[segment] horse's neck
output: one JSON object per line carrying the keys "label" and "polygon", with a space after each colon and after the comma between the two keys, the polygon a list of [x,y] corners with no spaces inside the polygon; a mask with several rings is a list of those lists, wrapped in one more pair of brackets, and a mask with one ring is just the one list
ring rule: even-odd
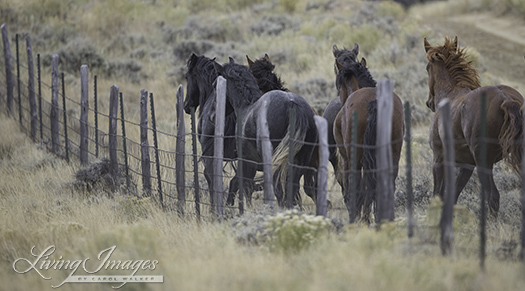
{"label": "horse's neck", "polygon": [[451,103],[455,103],[462,102],[465,96],[471,91],[473,91],[469,88],[462,87],[456,86],[449,86],[451,87],[437,89],[435,92],[435,103],[437,107],[441,101],[447,99],[449,99]]}
{"label": "horse's neck", "polygon": [[345,104],[346,101],[352,93],[360,89],[358,81],[356,79],[352,79],[352,80],[348,82],[349,83],[345,85],[346,89],[344,90],[340,90],[340,99],[342,104]]}

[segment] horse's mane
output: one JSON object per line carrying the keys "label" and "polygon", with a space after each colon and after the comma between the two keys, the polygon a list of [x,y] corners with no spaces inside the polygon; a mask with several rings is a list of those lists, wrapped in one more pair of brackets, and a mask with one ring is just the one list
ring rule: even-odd
{"label": "horse's mane", "polygon": [[228,99],[234,108],[245,108],[259,99],[262,94],[254,77],[246,66],[235,63],[231,60],[230,62],[223,65],[223,70],[219,73],[227,80],[228,92]]}
{"label": "horse's mane", "polygon": [[207,58],[203,55],[200,56],[192,55],[188,61],[187,65],[188,71],[185,75],[195,74],[199,74],[198,76],[201,80],[206,81],[203,83],[209,84],[213,84],[218,75],[217,71],[216,71],[214,66],[215,60]]}
{"label": "horse's mane", "polygon": [[456,81],[457,85],[473,89],[479,88],[481,86],[478,73],[475,68],[470,64],[473,62],[466,59],[466,52],[464,48],[455,47],[457,45],[446,36],[444,46],[432,46],[427,50],[427,54],[426,56],[429,62],[442,61],[449,72],[452,78]]}
{"label": "horse's mane", "polygon": [[279,77],[272,70],[276,67],[269,61],[264,57],[257,60],[250,65],[249,68],[256,80],[260,89],[264,93],[273,90],[277,90],[288,91],[288,89],[284,87],[283,83]]}
{"label": "horse's mane", "polygon": [[357,80],[360,88],[369,87],[376,87],[376,82],[373,78],[368,69],[362,64],[358,62],[353,62],[355,63],[348,64],[343,68],[339,70],[336,79],[336,83],[338,90],[341,84],[345,82],[345,80],[354,76]]}

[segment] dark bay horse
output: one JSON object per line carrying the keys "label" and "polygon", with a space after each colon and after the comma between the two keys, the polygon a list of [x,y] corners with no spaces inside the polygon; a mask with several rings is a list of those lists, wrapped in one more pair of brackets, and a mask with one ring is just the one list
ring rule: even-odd
{"label": "dark bay horse", "polygon": [[[338,63],[339,70],[337,75],[336,84],[339,90],[339,96],[343,105],[334,122],[334,135],[343,163],[343,169],[344,177],[343,181],[344,189],[348,189],[352,167],[359,171],[356,175],[356,202],[357,218],[362,213],[364,220],[368,222],[371,203],[375,201],[376,182],[375,178],[376,162],[374,149],[377,125],[377,94],[376,83],[367,69],[363,59],[362,63],[347,64],[346,67]],[[397,176],[404,132],[403,107],[400,99],[394,92],[393,99],[392,136],[392,155],[394,170],[394,181]],[[357,129],[357,140],[356,165],[351,164],[353,112],[358,112]],[[344,190],[343,194],[345,203],[350,213],[350,199]]]}
{"label": "dark bay horse", "polygon": [[[267,53],[263,57],[254,61],[249,58],[249,56],[246,56],[249,70],[250,70],[255,78],[260,89],[264,93],[274,90],[289,91],[288,89],[284,87],[284,84],[280,77],[274,72],[275,65],[270,60],[270,59]],[[305,169],[305,175],[303,176],[304,184],[303,188],[306,194],[315,202],[317,201],[317,177],[315,169],[317,169],[319,165],[318,147],[316,146],[312,155],[310,166],[311,169]],[[296,203],[300,204],[301,202],[299,198]],[[312,107],[312,110],[315,115],[315,111]]]}
{"label": "dark bay horse", "polygon": [[[493,165],[503,159],[509,163],[518,174],[520,170],[522,153],[523,96],[513,88],[502,85],[481,87],[478,73],[467,59],[464,49],[458,47],[457,36],[453,41],[446,37],[443,46],[431,46],[425,37],[424,45],[428,62],[427,69],[429,80],[429,96],[426,104],[435,113],[430,129],[430,145],[433,151],[433,159],[434,195],[438,195],[443,199],[444,191],[444,168],[443,133],[440,127],[442,120],[438,106],[439,102],[447,98],[450,102],[455,155],[455,161],[459,168],[456,181],[456,202],[461,192],[467,183],[476,166],[480,181],[488,183],[488,202],[491,214],[496,217],[498,212],[500,195],[494,182],[493,171]],[[487,142],[486,169],[482,170],[479,166],[481,159],[481,97],[484,93],[486,97],[486,138]]]}
{"label": "dark bay horse", "polygon": [[[235,131],[237,122],[242,122],[243,128],[242,142],[243,146],[243,156],[238,158],[244,158],[242,182],[249,184],[244,189],[250,190],[256,171],[262,169],[262,156],[258,131],[258,114],[265,104],[272,110],[267,110],[268,127],[273,148],[274,180],[275,191],[278,203],[282,207],[286,195],[298,195],[299,180],[303,173],[303,168],[309,164],[313,150],[313,146],[317,141],[317,131],[311,109],[307,102],[301,97],[295,94],[281,91],[271,91],[261,96],[261,92],[253,76],[246,67],[235,63],[231,58],[229,63],[221,65],[203,56],[199,57],[192,55],[188,63],[187,85],[188,89],[185,104],[186,113],[193,106],[201,106],[199,117],[199,131],[205,169],[205,175],[212,175],[213,143],[214,127],[212,117],[215,113],[216,94],[215,90],[210,90],[214,85],[215,80],[211,80],[210,75],[221,75],[227,80],[226,93],[227,104],[226,111],[225,137],[229,135],[233,141],[230,148],[226,145],[227,139],[225,138],[225,158],[227,151],[233,151],[233,158],[237,158],[235,148]],[[298,169],[294,169],[292,177],[287,175],[288,157],[290,138],[293,142],[292,146],[294,157],[294,164],[298,165]],[[290,108],[294,108],[296,115],[296,133],[294,137],[290,136],[288,130],[289,114]],[[293,184],[293,193],[285,193],[283,185],[289,178]],[[237,119],[235,109],[242,109],[242,120]],[[211,155],[204,152],[205,148],[212,148]],[[196,66],[200,60],[207,65]],[[210,186],[212,181],[207,178]]]}

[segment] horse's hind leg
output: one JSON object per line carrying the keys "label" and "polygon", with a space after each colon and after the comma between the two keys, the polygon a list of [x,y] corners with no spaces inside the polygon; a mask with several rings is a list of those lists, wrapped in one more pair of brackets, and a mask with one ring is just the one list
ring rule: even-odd
{"label": "horse's hind leg", "polygon": [[229,190],[228,197],[226,203],[229,206],[233,206],[234,204],[235,197],[235,193],[237,193],[239,189],[239,180],[238,173],[236,173],[234,177],[230,180],[229,186]]}
{"label": "horse's hind leg", "polygon": [[473,172],[474,168],[470,166],[466,166],[468,167],[460,167],[458,173],[456,177],[456,191],[455,202],[457,203],[460,194],[468,182]]}
{"label": "horse's hind leg", "polygon": [[483,188],[484,186],[487,199],[490,212],[490,216],[493,218],[497,218],[498,212],[499,211],[500,195],[498,190],[496,187],[494,180],[492,167],[490,168],[484,168],[478,167],[478,175]]}

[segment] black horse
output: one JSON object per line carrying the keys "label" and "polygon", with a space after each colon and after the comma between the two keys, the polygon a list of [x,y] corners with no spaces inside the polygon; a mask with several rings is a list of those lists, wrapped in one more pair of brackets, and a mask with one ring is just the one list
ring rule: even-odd
{"label": "black horse", "polygon": [[[243,150],[242,162],[243,174],[242,181],[249,186],[243,189],[250,190],[256,171],[261,169],[262,155],[260,148],[258,134],[258,115],[264,103],[272,110],[267,110],[268,127],[273,148],[274,180],[275,191],[279,205],[283,206],[285,199],[283,184],[291,179],[293,186],[293,193],[285,193],[294,197],[298,196],[299,180],[310,162],[314,146],[317,141],[317,131],[311,109],[307,102],[301,97],[295,94],[281,91],[271,91],[261,96],[261,92],[253,76],[247,67],[235,63],[232,59],[222,66],[206,57],[193,54],[188,62],[187,85],[187,94],[185,102],[185,109],[188,113],[191,107],[201,106],[199,114],[199,132],[201,145],[203,149],[204,171],[207,180],[212,190],[211,178],[213,174],[212,160],[214,143],[213,139],[214,131],[214,121],[212,117],[215,113],[216,93],[214,87],[215,78],[219,75],[223,76],[227,81],[226,96],[227,101],[226,112],[225,137],[230,137],[225,139],[225,157],[236,158],[235,141],[236,122],[242,122],[243,132],[242,140]],[[294,165],[298,166],[293,172],[292,177],[287,176],[288,155],[291,138],[294,157]],[[296,123],[296,133],[294,137],[290,136],[288,131],[289,113],[292,107],[295,111]],[[242,120],[237,120],[236,109],[242,109]]]}

